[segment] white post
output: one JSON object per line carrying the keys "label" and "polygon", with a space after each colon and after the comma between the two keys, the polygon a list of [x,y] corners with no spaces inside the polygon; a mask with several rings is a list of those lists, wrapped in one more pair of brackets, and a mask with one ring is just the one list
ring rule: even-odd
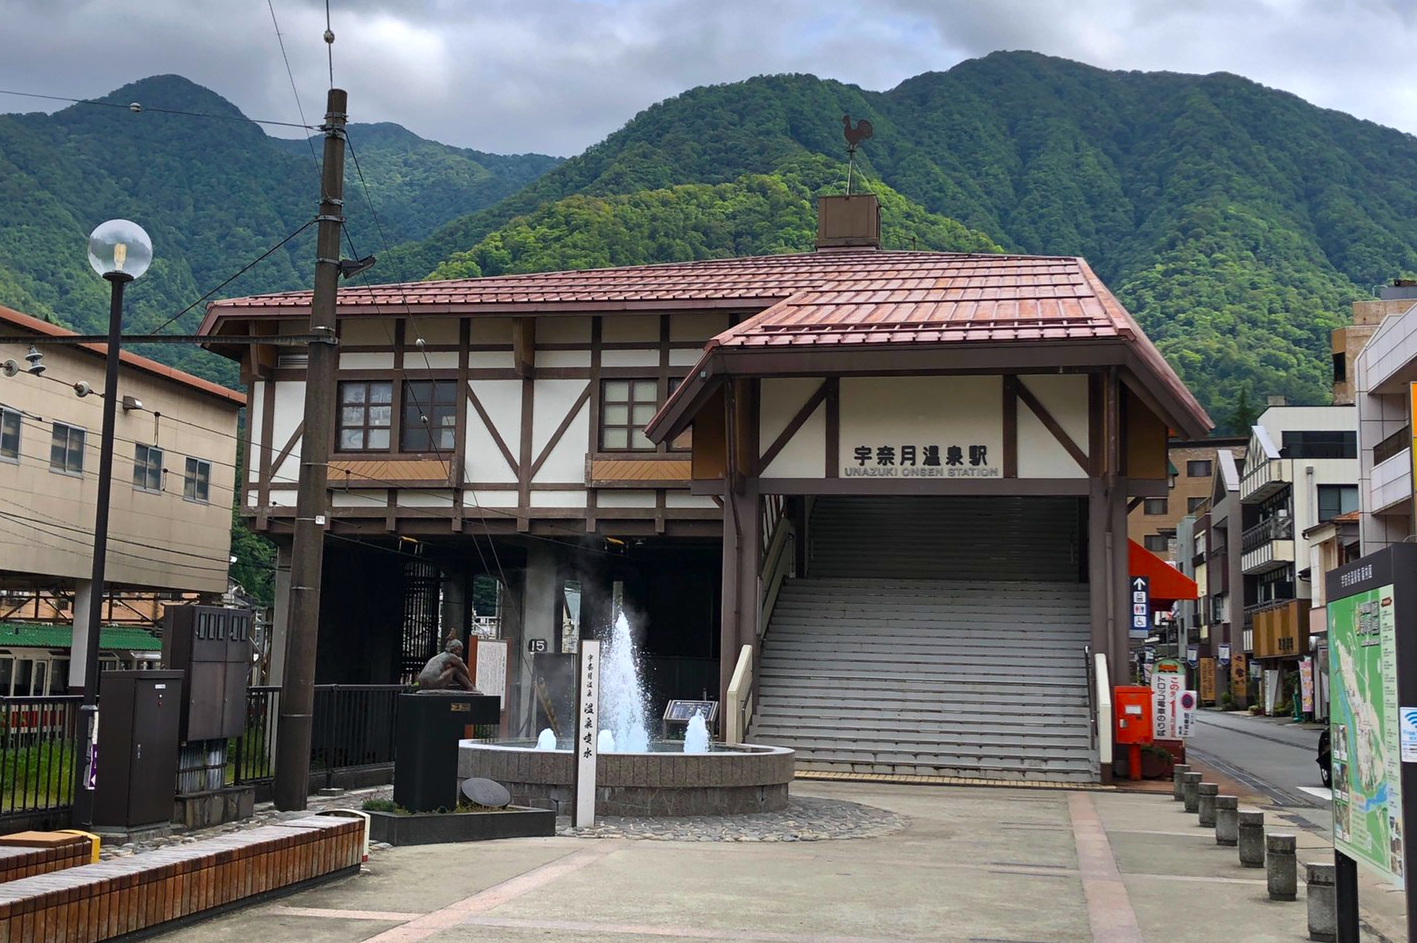
{"label": "white post", "polygon": [[[89,580],[76,580],[73,613],[73,630],[68,671],[67,687],[71,689],[83,687],[86,683],[86,663],[84,655],[87,650],[90,608],[94,604],[103,605],[101,600],[95,601],[93,597],[93,583]],[[16,692],[23,695],[29,695],[29,690]]]}
{"label": "white post", "polygon": [[600,641],[583,639],[580,642],[580,659],[579,700],[577,714],[577,736],[574,744],[577,760],[576,792],[573,822],[573,827],[589,827],[595,822],[595,806],[598,724],[598,682]]}

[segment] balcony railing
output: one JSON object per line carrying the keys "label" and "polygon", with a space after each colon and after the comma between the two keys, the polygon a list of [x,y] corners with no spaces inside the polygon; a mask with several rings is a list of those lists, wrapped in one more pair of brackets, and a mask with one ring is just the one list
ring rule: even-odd
{"label": "balcony railing", "polygon": [[1276,540],[1292,540],[1294,535],[1293,519],[1287,516],[1283,517],[1276,516],[1262,522],[1244,531],[1242,535],[1242,553],[1247,553]]}
{"label": "balcony railing", "polygon": [[1285,459],[1270,459],[1258,463],[1245,474],[1241,481],[1240,494],[1242,503],[1249,504],[1258,503],[1288,487],[1289,483],[1285,478]]}
{"label": "balcony railing", "polygon": [[1401,428],[1378,443],[1373,449],[1373,464],[1377,465],[1399,454],[1410,447],[1412,440],[1411,430],[1407,428]]}

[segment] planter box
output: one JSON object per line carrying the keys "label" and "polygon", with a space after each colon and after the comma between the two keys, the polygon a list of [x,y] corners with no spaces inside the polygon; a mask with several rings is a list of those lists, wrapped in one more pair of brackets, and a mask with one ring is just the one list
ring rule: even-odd
{"label": "planter box", "polygon": [[443,843],[455,843],[521,837],[552,837],[555,833],[555,813],[550,810],[511,806],[504,810],[484,812],[402,814],[369,810],[371,840],[401,846]]}

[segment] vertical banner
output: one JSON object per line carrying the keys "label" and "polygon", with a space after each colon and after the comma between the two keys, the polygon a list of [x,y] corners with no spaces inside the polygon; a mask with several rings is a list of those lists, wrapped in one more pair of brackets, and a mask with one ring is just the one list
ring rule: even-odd
{"label": "vertical banner", "polygon": [[1185,676],[1179,662],[1173,659],[1164,659],[1156,663],[1151,680],[1153,711],[1153,738],[1160,740],[1173,740],[1182,738],[1178,731],[1181,709],[1181,698],[1186,692]]}
{"label": "vertical banner", "polygon": [[1301,660],[1300,665],[1301,710],[1305,713],[1312,713],[1314,709],[1314,666],[1312,658],[1308,657]]}
{"label": "vertical banner", "polygon": [[598,724],[598,701],[599,641],[582,639],[580,643],[580,670],[576,745],[577,767],[574,827],[586,827],[593,825],[595,820],[595,809]]}
{"label": "vertical banner", "polygon": [[1216,667],[1214,659],[1209,657],[1200,657],[1199,678],[1199,695],[1201,704],[1213,704],[1215,700]]}
{"label": "vertical banner", "polygon": [[1242,653],[1233,653],[1231,664],[1231,693],[1237,701],[1245,698],[1247,690],[1248,678],[1247,656]]}

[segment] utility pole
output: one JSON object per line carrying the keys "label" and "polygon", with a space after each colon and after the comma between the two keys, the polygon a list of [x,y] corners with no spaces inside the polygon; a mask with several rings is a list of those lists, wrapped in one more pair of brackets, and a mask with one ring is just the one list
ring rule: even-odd
{"label": "utility pole", "polygon": [[333,424],[337,359],[336,302],[343,210],[343,178],[347,92],[332,88],[328,92],[317,237],[317,253],[309,332],[319,338],[309,344],[296,518],[291,561],[287,656],[280,701],[274,796],[275,806],[282,811],[303,810],[307,805],[314,688],[325,528],[328,518],[327,467]]}

